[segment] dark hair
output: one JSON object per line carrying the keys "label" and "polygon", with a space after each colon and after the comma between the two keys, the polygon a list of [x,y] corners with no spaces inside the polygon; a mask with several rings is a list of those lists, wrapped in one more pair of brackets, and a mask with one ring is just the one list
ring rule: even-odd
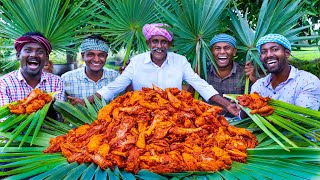
{"label": "dark hair", "polygon": [[23,36],[31,36],[35,35],[48,39],[40,32],[28,32],[22,35]]}
{"label": "dark hair", "polygon": [[104,38],[103,38],[101,34],[93,34],[89,36],[84,39],[91,39],[100,40],[106,43],[107,43],[107,40]]}

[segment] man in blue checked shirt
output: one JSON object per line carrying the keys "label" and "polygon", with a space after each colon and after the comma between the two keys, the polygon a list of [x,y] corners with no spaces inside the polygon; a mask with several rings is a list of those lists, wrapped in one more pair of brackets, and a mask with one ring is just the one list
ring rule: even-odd
{"label": "man in blue checked shirt", "polygon": [[106,68],[104,68],[108,54],[109,49],[104,38],[99,35],[91,35],[84,40],[80,46],[82,58],[85,63],[85,67],[80,68],[72,71],[67,72],[62,75],[65,91],[66,96],[71,102],[76,98],[81,98],[93,95],[100,89],[116,79],[120,75],[117,71]]}

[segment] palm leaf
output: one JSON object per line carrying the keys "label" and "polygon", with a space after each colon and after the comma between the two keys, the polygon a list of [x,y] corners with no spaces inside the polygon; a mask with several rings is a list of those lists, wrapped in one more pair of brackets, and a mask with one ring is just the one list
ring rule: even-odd
{"label": "palm leaf", "polygon": [[[43,147],[14,147],[0,148],[4,152],[0,154],[0,162],[8,164],[0,165],[0,168],[13,168],[5,172],[0,172],[0,177],[9,176],[8,179],[19,179],[32,177],[32,179],[98,179],[102,178],[115,179],[168,179],[226,179],[281,179],[285,178],[292,179],[312,179],[320,176],[320,148],[304,147],[294,148],[288,147],[289,152],[285,150],[265,134],[255,130],[254,132],[259,140],[259,143],[265,143],[265,146],[256,148],[247,150],[248,154],[247,163],[233,162],[231,169],[217,172],[188,172],[161,174],[159,175],[146,170],[140,170],[137,175],[120,170],[116,166],[113,171],[109,169],[105,170],[101,170],[98,166],[93,163],[88,163],[80,164],[75,163],[69,164],[61,153],[47,154],[43,154],[42,152],[48,144],[49,140],[52,135],[41,132],[37,136],[43,140],[35,142],[39,145]],[[256,128],[252,125],[252,120],[247,118],[238,122],[232,122],[238,126],[249,125],[250,128]],[[64,124],[62,127],[60,123],[54,123],[58,125],[56,129],[68,129]],[[26,143],[31,143],[31,136]],[[293,137],[289,133],[287,137]],[[281,142],[287,145],[282,139]],[[56,104],[57,107],[62,104]]]}
{"label": "palm leaf", "polygon": [[[44,105],[44,107],[36,112],[29,114],[31,115],[25,114],[21,114],[18,116],[14,114],[10,113],[9,109],[6,105],[2,107],[1,108],[3,112],[2,114],[1,112],[3,119],[4,117],[4,122],[0,122],[0,127],[1,133],[7,133],[11,135],[7,135],[4,137],[10,136],[10,139],[9,139],[4,147],[8,147],[13,141],[17,139],[20,134],[24,134],[22,139],[20,143],[20,148],[24,142],[31,132],[32,132],[32,140],[30,145],[32,145],[32,143],[37,136],[40,130],[40,128],[47,113],[52,101]],[[50,96],[54,97],[56,93],[54,91],[53,93],[49,93]],[[12,102],[12,104],[16,104],[18,102]],[[32,129],[35,127],[35,130]]]}
{"label": "palm leaf", "polygon": [[296,27],[298,21],[304,14],[302,7],[304,5],[305,1],[300,0],[294,1],[285,0],[281,1],[273,0],[264,0],[261,6],[257,24],[252,24],[246,19],[248,12],[242,13],[237,9],[235,4],[234,9],[229,9],[228,12],[230,19],[229,27],[234,34],[236,38],[240,43],[237,46],[238,49],[237,54],[242,60],[249,61],[253,61],[256,68],[260,67],[264,73],[266,73],[265,69],[262,64],[260,60],[255,46],[259,38],[267,34],[274,33],[281,34],[285,36],[291,43],[295,47],[301,47],[305,45],[295,43],[305,40],[319,38],[319,36],[307,36],[297,37],[305,29],[309,28],[311,26]]}
{"label": "palm leaf", "polygon": [[[320,124],[319,119],[319,112],[305,108],[286,103],[281,101],[272,99],[268,104],[274,107],[275,110],[273,114],[265,117],[255,114],[250,114],[251,110],[248,108],[240,106],[242,110],[246,112],[251,118],[259,127],[266,134],[274,141],[270,140],[269,139],[269,143],[266,144],[269,145],[273,143],[273,141],[277,142],[280,146],[287,150],[289,150],[287,146],[273,134],[275,134],[282,139],[291,146],[295,147],[299,146],[291,140],[289,135],[285,135],[279,131],[286,131],[293,134],[291,137],[297,137],[307,143],[307,146],[312,145],[310,146],[318,147],[317,143],[313,143],[310,139],[305,137],[307,135],[319,140],[320,136],[316,130],[319,129]],[[224,95],[224,96],[234,100],[237,102],[236,97],[238,95]],[[312,117],[316,117],[316,119],[312,119],[311,117],[305,117],[310,115],[312,113]],[[273,124],[269,123],[268,120],[273,122]]]}
{"label": "palm leaf", "polygon": [[206,60],[209,59],[214,63],[210,50],[207,44],[210,40],[213,37],[214,33],[218,31],[223,11],[229,2],[229,0],[201,0],[197,1],[193,0],[183,0],[180,2],[174,1],[170,1],[172,5],[172,10],[160,4],[158,5],[159,9],[166,20],[171,26],[170,30],[172,31],[175,37],[174,40],[174,45],[172,50],[182,55],[186,55],[187,59],[191,62],[192,66],[197,73],[206,79],[207,77]]}
{"label": "palm leaf", "polygon": [[133,52],[145,52],[148,48],[145,42],[145,39],[142,33],[142,27],[146,24],[150,23],[159,22],[160,18],[158,11],[154,11],[155,7],[155,0],[144,1],[142,0],[113,0],[109,1],[105,0],[105,7],[102,7],[102,11],[107,15],[96,14],[97,22],[91,24],[104,28],[103,29],[94,31],[99,32],[112,40],[110,45],[114,50],[118,51],[123,47],[126,51],[124,59],[124,65],[129,58],[129,55]]}
{"label": "palm leaf", "polygon": [[10,0],[2,2],[3,6],[0,6],[0,11],[4,12],[0,14],[0,18],[5,22],[0,24],[0,36],[9,39],[15,39],[25,33],[35,31],[43,33],[47,37],[54,49],[59,51],[74,50],[69,47],[81,41],[77,35],[82,33],[86,33],[88,29],[92,27],[87,23],[92,19],[91,12],[96,12],[99,7],[99,3],[95,3],[98,1],[88,1],[82,0],[76,1],[72,4],[69,0],[64,1],[60,0],[48,0],[44,1],[40,0]]}

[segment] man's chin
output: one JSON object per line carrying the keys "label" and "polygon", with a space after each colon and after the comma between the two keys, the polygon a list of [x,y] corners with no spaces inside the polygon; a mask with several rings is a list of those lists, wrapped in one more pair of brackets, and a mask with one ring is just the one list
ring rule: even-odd
{"label": "man's chin", "polygon": [[29,69],[24,71],[26,72],[25,73],[29,74],[30,75],[36,75],[41,74],[42,70],[38,69],[33,70]]}

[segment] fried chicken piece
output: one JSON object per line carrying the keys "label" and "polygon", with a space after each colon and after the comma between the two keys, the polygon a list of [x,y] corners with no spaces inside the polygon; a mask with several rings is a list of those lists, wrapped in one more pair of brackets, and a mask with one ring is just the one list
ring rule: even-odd
{"label": "fried chicken piece", "polygon": [[37,98],[41,93],[42,95],[42,91],[40,89],[36,88],[30,92],[24,100],[22,104],[20,105],[25,106],[33,100]]}
{"label": "fried chicken piece", "polygon": [[170,128],[169,133],[180,135],[185,135],[198,132],[202,130],[202,128],[201,127],[195,128],[186,128],[176,127],[177,126]]}
{"label": "fried chicken piece", "polygon": [[166,91],[168,98],[168,99],[173,107],[175,108],[179,108],[181,105],[181,101],[173,95],[170,91],[171,90],[167,88]]}
{"label": "fried chicken piece", "polygon": [[50,140],[49,144],[50,144],[48,148],[44,150],[44,153],[51,153],[59,151],[61,151],[60,146],[61,143],[64,142],[66,137],[64,136],[58,136],[54,138],[50,138]]}
{"label": "fried chicken piece", "polygon": [[79,137],[87,133],[90,127],[90,125],[86,124],[83,125],[75,129],[75,136],[78,137]]}
{"label": "fried chicken piece", "polygon": [[258,114],[262,116],[267,116],[272,114],[274,110],[274,108],[270,106],[267,105],[267,103],[270,99],[269,97],[265,97],[265,98],[262,97],[256,92],[253,93],[248,95],[237,96],[236,99],[237,99],[239,104],[246,107],[250,108],[252,111],[249,113],[254,114]]}
{"label": "fried chicken piece", "polygon": [[95,154],[93,155],[89,155],[89,156],[92,161],[93,162],[99,166],[102,170],[106,170],[106,169],[114,167],[113,166],[113,165],[112,161],[108,160],[99,154]]}
{"label": "fried chicken piece", "polygon": [[27,114],[31,114],[32,112],[36,112],[37,110],[42,108],[45,104],[45,100],[40,100],[36,99],[34,100],[26,106],[26,112]]}
{"label": "fried chicken piece", "polygon": [[89,144],[88,142],[87,146],[89,152],[94,152],[98,150],[102,141],[104,137],[104,134],[100,134],[96,135],[93,135],[90,139]]}
{"label": "fried chicken piece", "polygon": [[9,104],[8,107],[11,113],[18,114],[16,115],[25,114],[25,108],[21,105],[13,105]]}
{"label": "fried chicken piece", "polygon": [[197,171],[198,169],[196,163],[197,165],[197,160],[190,154],[186,153],[182,153],[182,156],[185,164],[186,164],[188,171]]}
{"label": "fried chicken piece", "polygon": [[246,162],[247,154],[243,152],[239,151],[241,150],[235,149],[230,149],[232,150],[227,149],[226,151],[226,153],[227,151],[230,156],[232,160],[244,163]]}
{"label": "fried chicken piece", "polygon": [[113,100],[110,104],[101,109],[98,114],[99,118],[90,125],[86,124],[75,129],[70,130],[66,136],[58,137],[52,140],[49,147],[43,152],[52,152],[61,151],[70,163],[75,161],[79,163],[88,162],[95,162],[101,169],[112,168],[116,166],[123,168],[127,171],[136,173],[142,169],[146,169],[156,173],[168,173],[186,171],[215,171],[230,168],[233,159],[240,162],[245,162],[247,156],[246,152],[246,148],[256,147],[257,141],[254,135],[250,132],[244,129],[230,126],[226,120],[221,114],[222,108],[215,106],[193,99],[190,93],[174,88],[168,88],[165,91],[155,86],[152,88],[142,88],[142,91],[130,92]]}

